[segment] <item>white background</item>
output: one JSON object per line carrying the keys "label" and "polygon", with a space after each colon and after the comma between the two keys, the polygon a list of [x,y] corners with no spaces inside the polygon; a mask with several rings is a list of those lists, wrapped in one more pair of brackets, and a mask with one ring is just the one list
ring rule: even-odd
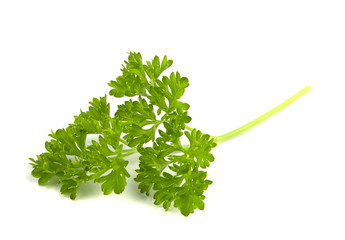
{"label": "white background", "polygon": [[[0,2],[0,59],[1,153],[0,176],[1,196],[0,201],[1,239],[236,239],[345,239],[345,131],[344,127],[345,33],[345,1],[292,0],[286,1],[176,1],[47,1],[4,1]],[[191,105],[190,113],[193,118],[191,125],[211,134],[216,135],[232,130],[253,119],[281,102],[309,84],[313,89],[302,98],[278,114],[246,133],[220,145],[213,150],[216,160],[209,169],[209,176],[214,182],[206,192],[206,208],[186,218],[174,210],[166,212],[152,203],[152,199],[140,194],[132,177],[123,195],[102,196],[99,185],[91,184],[82,187],[76,201],[60,195],[58,186],[40,187],[30,173],[29,158],[41,153],[50,131],[65,127],[81,109],[86,110],[91,99],[109,93],[107,82],[119,75],[121,66],[129,51],[140,51],[145,59],[150,60],[157,54],[174,60],[173,70],[177,70],[191,81],[183,99]],[[134,157],[130,165],[132,173],[137,163]],[[111,106],[116,106],[122,100],[114,99]]]}

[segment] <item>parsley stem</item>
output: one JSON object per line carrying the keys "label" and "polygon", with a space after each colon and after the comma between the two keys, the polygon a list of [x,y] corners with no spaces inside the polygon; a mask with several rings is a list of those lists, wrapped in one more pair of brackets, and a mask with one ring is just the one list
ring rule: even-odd
{"label": "parsley stem", "polygon": [[[124,157],[134,154],[138,152],[136,148],[131,148],[133,149],[127,149],[123,150],[121,156]],[[106,157],[115,157],[119,155],[117,154],[113,154],[109,155],[106,155]]]}
{"label": "parsley stem", "polygon": [[259,117],[244,125],[234,130],[214,138],[216,143],[218,144],[224,141],[234,137],[246,131],[260,123],[269,118],[283,109],[301,97],[309,91],[312,88],[308,85],[297,93],[288,99],[272,109],[265,113]]}
{"label": "parsley stem", "polygon": [[121,142],[125,145],[127,145],[127,142],[120,138],[120,142]]}
{"label": "parsley stem", "polygon": [[193,128],[186,125],[185,128],[188,130],[192,131],[193,129]]}

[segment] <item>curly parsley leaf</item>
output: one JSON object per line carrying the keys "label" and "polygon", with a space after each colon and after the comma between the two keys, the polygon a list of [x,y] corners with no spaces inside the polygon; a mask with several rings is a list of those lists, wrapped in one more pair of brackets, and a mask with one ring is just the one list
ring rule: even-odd
{"label": "curly parsley leaf", "polygon": [[154,81],[157,80],[160,75],[173,64],[173,61],[167,59],[167,55],[166,57],[165,55],[161,63],[160,60],[158,56],[155,56],[153,60],[150,62],[151,61],[147,61],[147,65],[144,65],[144,68],[146,73],[149,77],[150,79]]}
{"label": "curly parsley leaf", "polygon": [[[92,100],[88,111],[80,113],[75,119],[74,123],[69,125],[66,129],[59,129],[49,135],[52,139],[45,144],[47,152],[37,156],[37,160],[31,159],[33,168],[32,175],[37,178],[40,185],[44,185],[56,176],[58,183],[62,185],[60,190],[62,194],[69,194],[71,199],[75,199],[81,183],[92,180],[103,183],[102,190],[107,194],[111,188],[116,193],[122,192],[126,183],[125,179],[129,177],[129,175],[125,168],[128,165],[122,156],[122,145],[119,144],[122,131],[122,127],[118,119],[109,117],[110,109],[105,97]],[[98,142],[94,141],[91,146],[86,146],[86,136],[89,134],[98,134],[102,133]],[[114,180],[107,177],[103,174],[112,169],[113,171],[110,176],[115,176]]]}
{"label": "curly parsley leaf", "polygon": [[[203,199],[205,199],[204,192],[212,182],[206,179],[207,173],[201,169],[206,169],[214,159],[213,155],[209,152],[216,146],[213,139],[209,135],[203,134],[195,129],[190,132],[185,130],[184,134],[188,137],[190,145],[186,147],[180,144],[179,137],[171,138],[166,132],[160,131],[161,136],[157,140],[152,147],[138,148],[140,155],[140,163],[137,176],[135,179],[139,184],[140,191],[148,196],[152,189],[154,192],[155,205],[163,205],[166,211],[174,202],[174,207],[178,208],[183,215],[187,216],[198,208],[202,210],[204,205]],[[181,135],[176,131],[177,136]]]}
{"label": "curly parsley leaf", "polygon": [[125,61],[122,70],[122,75],[111,81],[107,84],[112,88],[109,93],[111,96],[118,97],[122,97],[145,96],[147,91],[151,85],[153,85],[161,74],[172,65],[173,61],[168,59],[165,55],[161,63],[158,56],[155,56],[152,61],[148,61],[144,64],[140,53],[130,52],[127,61]]}

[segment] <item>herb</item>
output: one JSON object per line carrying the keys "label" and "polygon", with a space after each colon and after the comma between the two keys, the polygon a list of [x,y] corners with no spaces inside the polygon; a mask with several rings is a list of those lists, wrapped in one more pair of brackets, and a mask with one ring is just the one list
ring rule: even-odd
{"label": "herb", "polygon": [[[38,155],[36,160],[31,158],[33,168],[32,175],[37,178],[39,185],[43,185],[56,177],[61,187],[61,194],[69,195],[71,199],[75,199],[80,185],[89,181],[101,183],[101,189],[105,195],[113,193],[119,194],[123,192],[130,176],[126,168],[128,164],[127,156],[139,153],[139,166],[135,180],[141,193],[149,195],[153,192],[154,204],[163,206],[166,211],[172,206],[179,209],[182,214],[187,216],[197,209],[204,210],[204,192],[213,182],[207,178],[206,170],[214,160],[211,150],[218,144],[250,128],[263,121],[293,102],[310,90],[308,86],[278,106],[258,118],[235,130],[220,136],[215,137],[188,126],[192,119],[188,114],[189,104],[182,102],[181,98],[189,84],[188,79],[173,71],[168,77],[160,75],[173,64],[165,55],[162,61],[156,56],[145,64],[140,53],[131,52],[122,69],[122,75],[107,84],[112,88],[108,95],[120,98],[125,96],[130,98],[118,107],[114,116],[110,116],[110,105],[107,101],[107,96],[92,99],[88,110],[76,116],[74,122],[66,128],[60,129],[50,134],[51,140],[45,143],[46,152]],[[93,141],[88,147],[85,142],[88,134],[99,134],[98,141]]]}

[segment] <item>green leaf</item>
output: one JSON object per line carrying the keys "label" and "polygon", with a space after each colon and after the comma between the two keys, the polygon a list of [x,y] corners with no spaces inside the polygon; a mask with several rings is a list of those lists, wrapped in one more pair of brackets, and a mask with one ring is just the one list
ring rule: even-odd
{"label": "green leaf", "polygon": [[173,64],[173,61],[167,59],[167,55],[166,57],[165,55],[161,63],[160,60],[158,56],[155,56],[153,60],[150,62],[151,61],[147,61],[147,65],[144,65],[144,67],[145,71],[150,78],[150,79],[154,81],[157,80],[160,75]]}
{"label": "green leaf", "polygon": [[154,139],[157,127],[161,122],[156,119],[156,115],[152,104],[148,104],[146,100],[139,96],[138,101],[129,100],[123,104],[118,106],[118,109],[115,115],[120,121],[124,127],[123,132],[125,134],[123,138],[128,142],[128,146],[132,147],[136,147],[137,145],[146,143]]}
{"label": "green leaf", "polygon": [[125,102],[124,104],[118,106],[118,109],[115,115],[116,115],[121,122],[126,126],[133,124],[135,124],[142,127],[143,126],[157,123],[156,114],[154,113],[154,109],[152,104],[148,104],[146,100],[139,96],[138,101],[136,101],[130,100]]}
{"label": "green leaf", "polygon": [[179,101],[178,99],[180,99],[184,93],[186,88],[189,86],[188,78],[179,76],[181,75],[178,72],[170,74],[170,78],[163,76],[162,80],[155,80],[156,85],[152,86],[148,89],[149,94],[148,99],[149,97],[151,103],[157,106],[162,110],[168,113],[173,111],[177,109],[181,112],[188,109],[189,105],[185,103]]}
{"label": "green leaf", "polygon": [[53,178],[55,174],[50,172],[42,172],[40,175],[38,182],[38,184],[42,186],[43,185],[44,185],[48,182]]}
{"label": "green leaf", "polygon": [[[109,156],[121,158],[122,154],[122,144],[120,144],[120,138],[123,128],[120,122],[117,118],[112,118],[109,116],[110,112],[110,106],[105,97],[95,98],[91,101],[88,111],[82,112],[77,116],[75,116],[75,121],[66,128],[55,131],[49,135],[53,138],[45,143],[47,152],[37,156],[37,160],[31,159],[33,168],[32,175],[37,178],[40,185],[44,185],[54,177],[58,177],[58,183],[62,184],[61,191],[62,194],[69,194],[71,199],[75,199],[77,195],[77,191],[81,183],[100,178],[100,174],[97,175],[95,172],[104,174],[107,170],[116,168],[116,163]],[[85,143],[87,134],[93,134],[96,133],[101,133],[98,141],[93,141],[92,145],[86,147]],[[115,174],[117,178],[121,172],[127,176],[124,169],[121,170]],[[115,191],[120,191],[120,188],[114,187]]]}
{"label": "green leaf", "polygon": [[80,151],[80,150],[77,145],[75,140],[75,136],[74,133],[71,128],[66,128],[68,129],[59,129],[55,132],[53,132],[48,136],[51,136],[53,138],[63,146],[62,150],[67,154],[70,155],[74,155],[72,154],[78,155]]}
{"label": "green leaf", "polygon": [[210,166],[210,162],[214,162],[214,157],[211,153],[211,149],[215,147],[216,145],[213,138],[206,134],[202,134],[199,130],[194,129],[190,132],[186,131],[185,134],[188,139],[190,143],[188,150],[188,156],[191,158],[196,159],[196,164],[202,168],[206,169],[205,168]]}
{"label": "green leaf", "polygon": [[103,183],[101,188],[104,194],[107,195],[112,194],[110,193],[114,192],[117,194],[119,194],[123,192],[127,183],[126,178],[130,177],[129,173],[127,172],[126,167],[129,161],[125,161],[121,158],[117,157],[115,158],[111,158],[112,162],[111,164],[112,166],[112,171],[108,175],[104,175],[95,180],[97,181],[95,182]]}
{"label": "green leaf", "polygon": [[184,133],[191,143],[187,149],[180,144],[180,129],[173,124],[171,123],[164,123],[165,131],[161,130],[160,133],[161,137],[157,138],[152,147],[138,148],[139,153],[141,154],[138,175],[135,179],[139,184],[140,191],[148,195],[152,189],[155,192],[153,197],[155,200],[154,204],[158,205],[162,205],[165,210],[168,210],[171,205],[179,209],[183,215],[187,216],[192,213],[197,209],[204,210],[204,192],[212,182],[206,179],[207,173],[200,168],[206,168],[214,158],[210,151],[216,145],[210,136],[194,129],[190,132],[186,131]]}
{"label": "green leaf", "polygon": [[112,80],[108,85],[114,89],[110,90],[109,94],[115,97],[122,97],[126,96],[131,97],[138,95],[145,95],[146,90],[145,89],[149,84],[146,78],[146,75],[142,61],[141,53],[130,52],[128,59],[123,66],[122,71],[122,75],[116,78],[116,81]]}
{"label": "green leaf", "polygon": [[81,181],[73,178],[71,179],[65,179],[61,181],[61,183],[62,185],[60,190],[61,194],[70,194],[70,198],[74,201],[77,195],[77,190],[79,189]]}
{"label": "green leaf", "polygon": [[69,126],[70,128],[74,128],[74,131],[78,132],[79,131],[85,131],[86,134],[93,133],[100,133],[104,129],[109,128],[110,115],[109,117],[110,111],[110,105],[107,101],[107,96],[105,96],[98,98],[100,99],[95,98],[91,101],[89,109],[85,112],[81,111],[79,115],[74,117],[75,118],[74,123]]}

